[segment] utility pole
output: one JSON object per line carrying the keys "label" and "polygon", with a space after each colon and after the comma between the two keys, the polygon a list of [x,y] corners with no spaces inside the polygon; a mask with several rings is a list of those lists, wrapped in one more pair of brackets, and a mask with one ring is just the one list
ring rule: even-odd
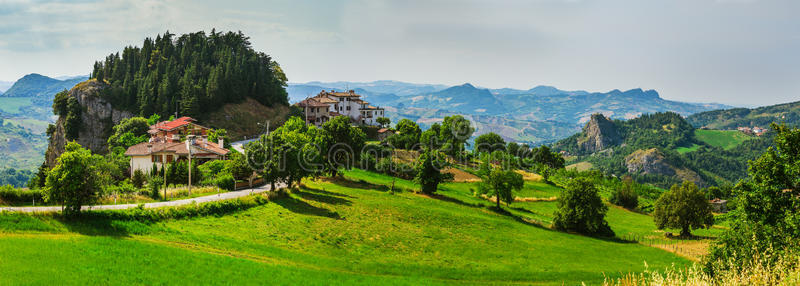
{"label": "utility pole", "polygon": [[192,178],[192,148],[191,148],[194,142],[195,135],[187,135],[186,145],[188,150],[189,165],[188,166],[188,195],[191,196]]}

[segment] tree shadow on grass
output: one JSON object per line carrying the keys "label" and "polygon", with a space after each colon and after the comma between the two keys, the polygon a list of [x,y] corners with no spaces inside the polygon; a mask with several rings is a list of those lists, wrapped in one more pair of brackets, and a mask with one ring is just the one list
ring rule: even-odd
{"label": "tree shadow on grass", "polygon": [[362,180],[355,181],[345,178],[337,177],[332,178],[328,178],[327,181],[339,186],[350,188],[354,188],[371,190],[375,190],[384,192],[389,191],[390,187],[383,185],[370,183],[366,181]]}
{"label": "tree shadow on grass", "polygon": [[440,194],[419,194],[422,196],[447,202],[458,204],[464,206],[475,208],[483,208],[484,206],[483,204],[475,203],[471,203],[460,200],[456,198],[451,197]]}
{"label": "tree shadow on grass", "polygon": [[502,208],[498,208],[497,206],[491,206],[486,208],[496,214],[507,216],[513,219],[518,222],[531,226],[550,231],[555,231],[548,227],[544,226],[542,222],[530,220],[518,215],[516,215],[507,210]]}
{"label": "tree shadow on grass", "polygon": [[307,188],[292,191],[292,193],[296,194],[302,198],[307,200],[311,200],[323,203],[337,205],[350,205],[352,204],[350,200],[330,195],[328,194],[335,194],[330,192],[306,187]]}
{"label": "tree shadow on grass", "polygon": [[356,198],[356,197],[346,194],[334,192],[326,190],[323,187],[322,189],[318,188],[313,188],[306,185],[302,185],[300,189],[305,190],[311,191],[315,193],[344,198]]}
{"label": "tree shadow on grass", "polygon": [[317,216],[330,218],[340,220],[338,219],[343,219],[337,212],[331,211],[327,209],[314,206],[307,203],[295,197],[290,196],[285,198],[273,201],[277,204],[292,212],[300,214],[313,215]]}
{"label": "tree shadow on grass", "polygon": [[56,218],[71,232],[78,233],[83,235],[92,236],[127,237],[129,237],[134,234],[144,234],[149,232],[150,224],[137,221],[118,220],[107,218],[90,217],[81,215],[74,217],[62,217]]}

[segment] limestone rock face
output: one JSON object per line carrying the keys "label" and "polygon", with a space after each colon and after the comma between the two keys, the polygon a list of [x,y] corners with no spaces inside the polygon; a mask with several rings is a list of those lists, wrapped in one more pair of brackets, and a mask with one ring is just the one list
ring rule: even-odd
{"label": "limestone rock face", "polygon": [[[76,142],[95,153],[100,154],[108,153],[107,140],[112,131],[112,127],[117,124],[123,119],[135,116],[127,111],[118,110],[113,108],[110,102],[102,97],[100,91],[108,86],[93,79],[79,84],[69,91],[69,96],[75,98],[82,108],[81,117],[81,124]],[[64,152],[67,141],[64,128],[65,120],[64,116],[59,116],[56,122],[54,131],[50,136],[49,145],[45,155],[46,165],[52,168],[55,165],[56,159]]]}
{"label": "limestone rock face", "polygon": [[583,137],[578,139],[578,145],[580,149],[590,152],[596,152],[619,144],[622,142],[622,138],[613,122],[601,114],[593,114],[583,129]]}
{"label": "limestone rock face", "polygon": [[657,174],[671,176],[676,174],[674,168],[666,162],[662,153],[656,149],[652,148],[647,150],[637,150],[626,157],[625,160],[628,172],[632,173]]}

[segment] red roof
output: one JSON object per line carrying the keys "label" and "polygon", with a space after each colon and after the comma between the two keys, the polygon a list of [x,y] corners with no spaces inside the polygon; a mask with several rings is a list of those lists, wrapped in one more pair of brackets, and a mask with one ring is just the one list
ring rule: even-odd
{"label": "red roof", "polygon": [[171,121],[166,121],[160,122],[152,126],[150,128],[165,130],[167,131],[177,129],[175,128],[181,127],[196,121],[196,120],[190,117],[181,117]]}
{"label": "red roof", "polygon": [[[126,156],[148,155],[159,152],[164,152],[175,153],[179,155],[188,155],[188,151],[185,142],[144,142],[132,146],[127,149],[125,153]],[[223,156],[228,154],[230,151],[226,149],[214,142],[210,142],[203,138],[198,138],[198,139],[193,146],[195,150],[206,151],[200,153],[211,153]]]}

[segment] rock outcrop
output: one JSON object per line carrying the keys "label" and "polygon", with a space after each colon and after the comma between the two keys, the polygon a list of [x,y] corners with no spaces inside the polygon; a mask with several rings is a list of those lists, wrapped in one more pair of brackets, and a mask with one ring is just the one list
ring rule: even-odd
{"label": "rock outcrop", "polygon": [[707,184],[697,173],[687,168],[677,168],[667,162],[663,154],[657,148],[653,148],[645,150],[640,149],[633,152],[625,158],[625,163],[629,173],[655,174],[656,175],[675,176],[684,181],[691,181],[700,187],[705,187]]}
{"label": "rock outcrop", "polygon": [[626,167],[630,173],[657,174],[671,176],[676,175],[675,168],[666,162],[663,154],[659,150],[652,148],[653,149],[641,150],[636,150],[625,158]]}
{"label": "rock outcrop", "polygon": [[622,138],[613,122],[601,114],[593,114],[583,129],[583,135],[578,140],[578,145],[580,149],[589,152],[596,152],[619,144],[622,142]]}
{"label": "rock outcrop", "polygon": [[[113,126],[119,123],[123,119],[135,116],[131,112],[114,109],[109,101],[105,99],[101,96],[101,91],[108,86],[95,80],[88,80],[77,85],[69,91],[69,96],[75,98],[82,108],[81,117],[81,122],[78,135],[75,141],[85,148],[90,149],[93,153],[104,154],[108,152],[107,139],[111,132]],[[64,116],[60,116],[57,120],[52,134],[50,134],[49,144],[45,156],[45,161],[48,167],[55,167],[56,159],[64,152],[67,141],[64,128],[65,120]]]}

